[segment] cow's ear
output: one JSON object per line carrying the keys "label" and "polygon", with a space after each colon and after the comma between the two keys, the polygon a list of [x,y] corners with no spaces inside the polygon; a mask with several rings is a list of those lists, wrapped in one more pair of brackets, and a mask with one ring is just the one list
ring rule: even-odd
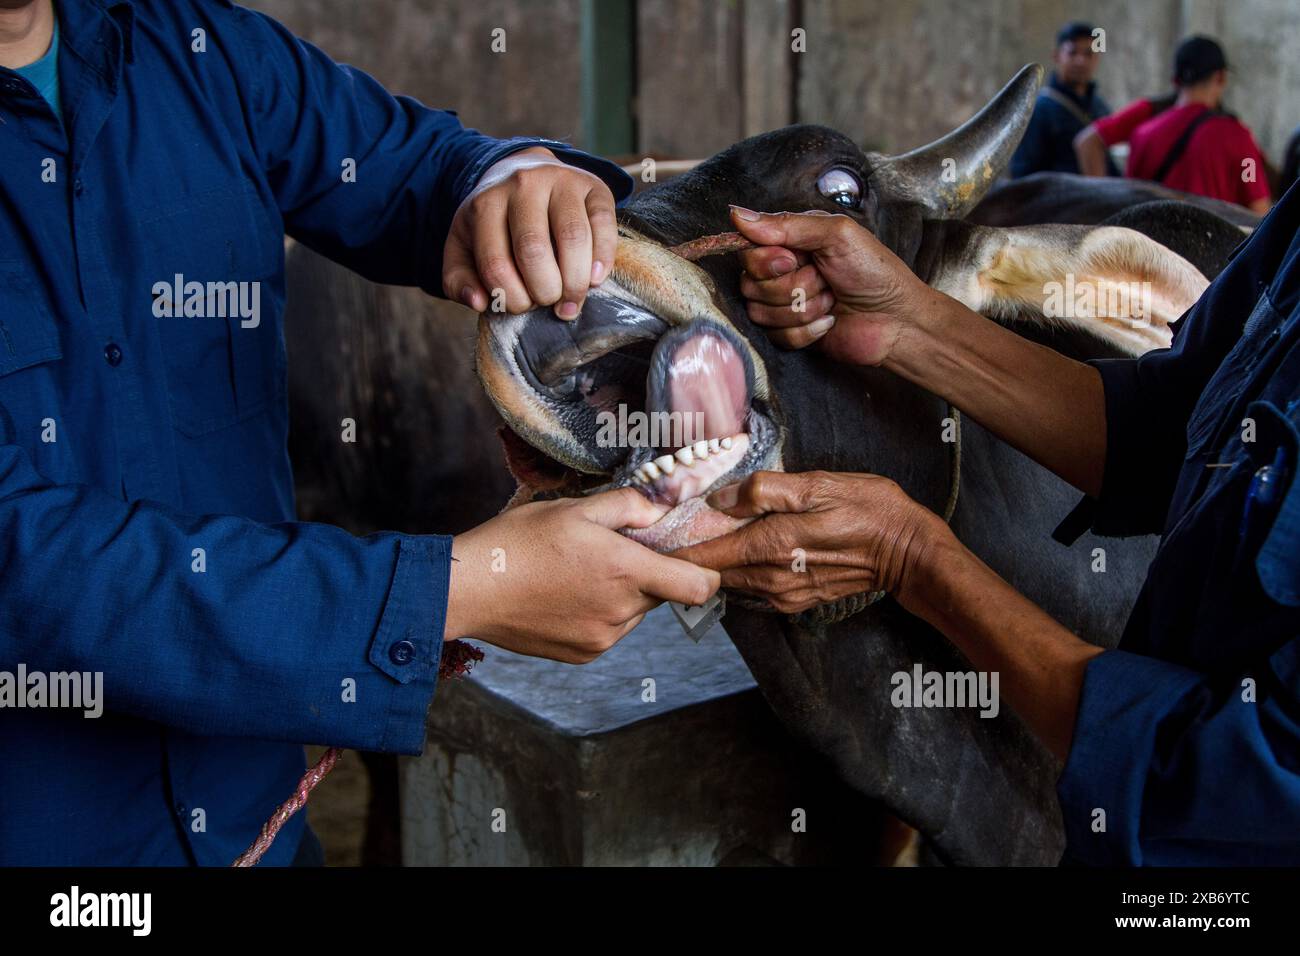
{"label": "cow's ear", "polygon": [[929,279],[930,284],[980,313],[1000,321],[1061,325],[1083,330],[1127,354],[1135,355],[1171,345],[1173,323],[1191,307],[1208,285],[1208,279],[1189,262],[1166,247],[1131,229],[1111,226],[1044,225],[1010,228],[970,226],[948,233]]}

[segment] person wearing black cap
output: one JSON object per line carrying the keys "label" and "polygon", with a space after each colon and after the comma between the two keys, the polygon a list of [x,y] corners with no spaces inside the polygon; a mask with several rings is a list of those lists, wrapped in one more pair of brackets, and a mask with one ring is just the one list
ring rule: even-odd
{"label": "person wearing black cap", "polygon": [[1206,36],[1192,36],[1178,46],[1174,62],[1175,99],[1172,107],[1145,121],[1132,132],[1126,176],[1154,181],[1178,190],[1236,203],[1262,214],[1272,205],[1264,158],[1250,130],[1234,116],[1220,109],[1227,80],[1228,64],[1222,46]]}
{"label": "person wearing black cap", "polygon": [[[1029,125],[1010,163],[1010,175],[1015,178],[1043,171],[1079,173],[1079,168],[1073,147],[1075,136],[1094,120],[1109,114],[1109,107],[1097,91],[1093,78],[1098,62],[1093,25],[1075,20],[1067,24],[1058,32],[1053,56],[1054,70],[1047,84],[1040,92]],[[1118,170],[1112,166],[1110,173],[1118,176]]]}

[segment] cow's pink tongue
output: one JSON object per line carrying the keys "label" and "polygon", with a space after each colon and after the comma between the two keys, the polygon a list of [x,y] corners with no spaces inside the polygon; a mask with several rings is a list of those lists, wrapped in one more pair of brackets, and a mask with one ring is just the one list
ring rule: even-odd
{"label": "cow's pink tongue", "polygon": [[717,335],[697,334],[676,347],[668,371],[666,385],[670,411],[677,413],[694,427],[697,422],[702,423],[703,434],[694,434],[694,440],[733,436],[742,431],[748,412],[748,399],[743,362],[732,345]]}
{"label": "cow's pink tongue", "polygon": [[651,528],[624,532],[657,551],[670,551],[725,534],[744,524],[708,507],[701,496],[742,463],[749,448],[749,437],[744,431],[751,411],[745,364],[735,345],[719,334],[702,329],[674,342],[660,342],[667,361],[661,390],[650,387],[649,394],[661,394],[664,407],[683,428],[683,445],[657,448],[655,460],[638,468],[633,480],[652,500],[672,505],[673,509]]}

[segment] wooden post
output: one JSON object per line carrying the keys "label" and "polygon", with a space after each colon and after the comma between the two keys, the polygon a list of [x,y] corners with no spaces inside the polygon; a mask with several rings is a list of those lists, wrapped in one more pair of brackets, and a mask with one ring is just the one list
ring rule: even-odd
{"label": "wooden post", "polygon": [[583,147],[598,155],[630,154],[636,150],[634,117],[635,61],[635,0],[582,0],[581,19]]}

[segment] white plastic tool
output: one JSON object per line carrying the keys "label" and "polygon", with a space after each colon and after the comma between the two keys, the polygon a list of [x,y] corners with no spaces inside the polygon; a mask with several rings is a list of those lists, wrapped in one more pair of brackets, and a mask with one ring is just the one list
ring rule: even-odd
{"label": "white plastic tool", "polygon": [[704,636],[725,614],[725,595],[720,591],[712,596],[702,605],[689,606],[674,602],[669,603],[674,614],[687,636],[697,644]]}

